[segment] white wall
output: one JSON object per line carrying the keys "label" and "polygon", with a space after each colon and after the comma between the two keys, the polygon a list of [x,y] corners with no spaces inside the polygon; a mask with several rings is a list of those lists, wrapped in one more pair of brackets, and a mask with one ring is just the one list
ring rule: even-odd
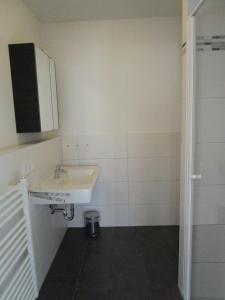
{"label": "white wall", "polygon": [[176,17],[169,18],[157,18],[126,20],[46,24],[42,26],[42,42],[44,46],[56,61],[57,68],[58,88],[60,107],[61,130],[63,134],[93,134],[139,132],[175,132],[180,130],[180,55],[181,29],[180,18]]}
{"label": "white wall", "polygon": [[83,226],[82,213],[85,209],[96,208],[100,211],[102,217],[101,225],[106,226],[149,225],[168,225],[177,224],[178,216],[178,198],[179,165],[177,164],[179,156],[178,145],[180,126],[180,106],[181,98],[180,75],[181,55],[180,51],[181,39],[181,19],[176,17],[126,20],[43,24],[42,29],[42,42],[44,46],[56,61],[60,110],[61,133],[64,137],[64,162],[76,164],[98,164],[101,169],[101,174],[94,192],[92,203],[88,206],[79,206],[76,220],[70,223],[70,226]]}
{"label": "white wall", "polygon": [[[33,42],[39,45],[40,39],[40,24],[24,4],[21,0],[0,0],[0,26],[1,30],[0,37],[0,149],[13,146],[23,142],[29,141],[41,136],[37,134],[28,134],[17,135],[16,131],[12,90],[8,48],[8,43],[14,43]],[[1,169],[0,180],[0,185],[5,185],[12,184],[17,182],[28,165],[31,165],[35,168],[31,175],[38,177],[46,173],[62,160],[61,147],[61,142],[59,138],[42,143],[29,146],[13,148],[6,151],[0,151],[0,165]],[[58,216],[50,216],[48,209],[45,207],[33,207],[31,204],[32,227],[34,232],[35,254],[39,287],[40,287],[57,250],[64,234],[66,225],[63,219]]]}
{"label": "white wall", "polygon": [[35,42],[39,43],[40,24],[39,23],[28,9],[22,2],[21,0],[2,0],[0,3],[0,26],[1,30],[0,39],[0,59],[1,63],[0,72],[0,148],[12,146],[18,144],[17,138],[15,122],[12,90],[8,48],[8,43],[27,42]]}
{"label": "white wall", "polygon": [[44,139],[56,135],[56,132],[41,134],[16,134],[16,130],[13,99],[11,79],[9,58],[8,49],[8,44],[13,43],[20,43],[33,42],[40,46],[40,24],[33,14],[31,12],[24,4],[21,0],[0,0],[0,26],[1,30],[0,37],[0,110],[0,149],[42,138]]}
{"label": "white wall", "polygon": [[[55,168],[56,164],[60,163],[62,158],[61,145],[61,141],[59,137],[51,140],[36,144],[16,148],[9,151],[0,152],[0,164],[1,168],[0,181],[1,186],[17,183],[26,170],[27,166],[31,166],[33,170],[29,177],[29,182],[36,180],[42,176],[45,176]],[[40,287],[47,273],[53,259],[64,235],[66,226],[64,219],[59,215],[51,215],[47,206],[38,206],[30,204],[32,225],[34,241],[34,247],[37,270],[38,283]]]}

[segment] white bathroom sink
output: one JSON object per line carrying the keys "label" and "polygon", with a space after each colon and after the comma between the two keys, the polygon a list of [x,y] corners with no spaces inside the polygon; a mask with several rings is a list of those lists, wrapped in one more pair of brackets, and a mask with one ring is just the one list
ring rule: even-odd
{"label": "white bathroom sink", "polygon": [[96,166],[62,166],[61,168],[62,172],[59,173],[59,178],[55,178],[55,174],[53,173],[48,177],[35,184],[31,185],[30,190],[32,197],[33,201],[37,204],[66,204],[73,203],[77,204],[82,203],[90,203],[92,195],[92,191],[96,183],[99,173],[99,168]]}

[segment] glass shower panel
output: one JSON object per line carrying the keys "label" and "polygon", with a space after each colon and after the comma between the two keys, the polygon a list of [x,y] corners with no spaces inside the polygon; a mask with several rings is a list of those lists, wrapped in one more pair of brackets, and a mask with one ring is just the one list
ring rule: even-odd
{"label": "glass shower panel", "polygon": [[196,80],[195,115],[195,133],[194,174],[202,174],[202,179],[195,179],[193,189],[193,233],[191,298],[195,300],[225,300],[225,0],[206,0],[196,15]]}

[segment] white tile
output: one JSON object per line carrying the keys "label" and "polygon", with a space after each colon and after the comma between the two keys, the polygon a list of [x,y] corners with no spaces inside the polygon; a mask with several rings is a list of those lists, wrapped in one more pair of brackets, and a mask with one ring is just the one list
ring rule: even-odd
{"label": "white tile", "polygon": [[225,229],[225,225],[202,225],[198,226],[193,226],[193,243],[192,262],[225,262],[225,234],[224,236]]}
{"label": "white tile", "polygon": [[176,158],[171,158],[167,157],[169,158],[153,158],[151,161],[150,166],[152,174],[152,179],[155,180],[176,180]]}
{"label": "white tile", "polygon": [[99,206],[98,209],[100,213],[101,219],[101,226],[105,227],[122,226],[128,226],[128,206],[126,205],[114,205],[112,206]]}
{"label": "white tile", "polygon": [[159,203],[171,203],[177,202],[177,191],[176,182],[172,181],[166,181],[168,182],[161,181],[157,181],[159,182],[153,181],[155,182],[133,182],[129,183],[129,203],[132,204],[138,204]]}
{"label": "white tile", "polygon": [[180,134],[177,135],[176,150],[176,174],[177,172],[176,177],[178,181],[180,180],[181,166],[181,139]]}
{"label": "white tile", "polygon": [[143,181],[160,180],[164,181],[169,180],[176,180],[176,158],[171,158],[167,157],[169,158],[162,158],[140,159],[128,159],[128,176],[130,181]]}
{"label": "white tile", "polygon": [[63,154],[63,160],[74,160],[79,158],[78,140],[76,136],[72,136],[73,135],[69,136],[63,136],[62,140]]}
{"label": "white tile", "polygon": [[197,69],[196,67],[197,72],[196,76],[197,82],[197,98],[214,98],[225,97],[225,83],[224,85],[225,68],[224,51],[203,51],[201,52],[197,52]]}
{"label": "white tile", "polygon": [[203,144],[197,144],[197,150],[195,160],[196,161],[195,165],[196,173],[198,173],[202,174],[202,180],[196,181],[196,184],[206,185],[209,184],[225,184],[225,143],[207,143]]}
{"label": "white tile", "polygon": [[96,210],[99,212],[100,216],[100,226],[104,227],[121,226],[128,226],[128,206],[126,205],[116,205],[98,206],[88,205],[90,206],[77,205],[76,208],[75,212],[76,216],[74,220],[70,222],[68,222],[68,226],[71,227],[84,227],[84,217],[83,215],[85,211],[90,210]]}
{"label": "white tile", "polygon": [[145,134],[128,134],[128,157],[131,158],[138,158],[159,157],[167,157],[176,156],[176,133],[147,133]]}
{"label": "white tile", "polygon": [[177,225],[178,223],[178,205],[176,204],[150,204],[146,205],[129,205],[129,225],[132,226],[142,226],[163,225]]}
{"label": "white tile", "polygon": [[98,182],[95,187],[93,193],[93,197],[91,202],[92,204],[105,205],[111,205],[116,204],[120,205],[124,204],[128,204],[128,183],[126,182]]}
{"label": "white tile", "polygon": [[224,282],[225,274],[225,263],[195,263],[193,264],[192,265],[192,296],[201,298],[203,297],[215,299],[218,298],[224,299],[225,291],[225,286]]}
{"label": "white tile", "polygon": [[[224,2],[219,0],[217,3],[223,5],[221,6],[214,6],[214,3],[208,2],[203,5],[205,6],[201,8],[202,12],[206,12],[214,8],[217,13],[207,13],[199,14],[197,19],[198,33],[200,35],[213,36],[224,35],[224,31],[225,23],[224,14],[221,10],[222,13],[218,13],[218,7],[220,10],[222,6],[223,8]],[[192,1],[195,2],[197,1]]]}
{"label": "white tile", "polygon": [[205,224],[225,224],[225,185],[210,185],[208,186],[194,186],[194,201],[193,203],[194,207],[194,225]]}
{"label": "white tile", "polygon": [[198,100],[196,104],[196,138],[198,142],[225,142],[225,117],[224,119],[225,113],[225,98],[221,99],[206,99]]}
{"label": "white tile", "polygon": [[63,161],[64,166],[65,165],[79,166],[80,164],[79,160],[77,159],[67,159],[69,160],[65,159]]}
{"label": "white tile", "polygon": [[176,183],[176,198],[178,203],[180,203],[180,197],[181,187],[181,183],[182,182],[178,181]]}
{"label": "white tile", "polygon": [[80,164],[83,165],[96,165],[100,167],[100,175],[98,179],[99,182],[116,182],[127,181],[127,160],[125,159],[98,159],[96,160],[80,160]]}
{"label": "white tile", "polygon": [[79,136],[80,159],[91,159],[118,158],[126,158],[127,156],[127,147],[126,136],[124,135],[112,135],[108,134],[108,135],[104,134],[106,135],[83,135]]}

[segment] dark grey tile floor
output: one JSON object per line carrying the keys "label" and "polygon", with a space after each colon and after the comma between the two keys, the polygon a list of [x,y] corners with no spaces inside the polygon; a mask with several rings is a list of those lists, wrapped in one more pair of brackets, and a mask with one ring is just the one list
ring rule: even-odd
{"label": "dark grey tile floor", "polygon": [[39,300],[152,300],[181,300],[177,286],[178,254],[178,227],[174,226],[163,226],[159,227],[141,227],[101,228],[101,235],[96,239],[90,240],[85,237],[84,229],[69,229],[67,232],[40,292]]}

